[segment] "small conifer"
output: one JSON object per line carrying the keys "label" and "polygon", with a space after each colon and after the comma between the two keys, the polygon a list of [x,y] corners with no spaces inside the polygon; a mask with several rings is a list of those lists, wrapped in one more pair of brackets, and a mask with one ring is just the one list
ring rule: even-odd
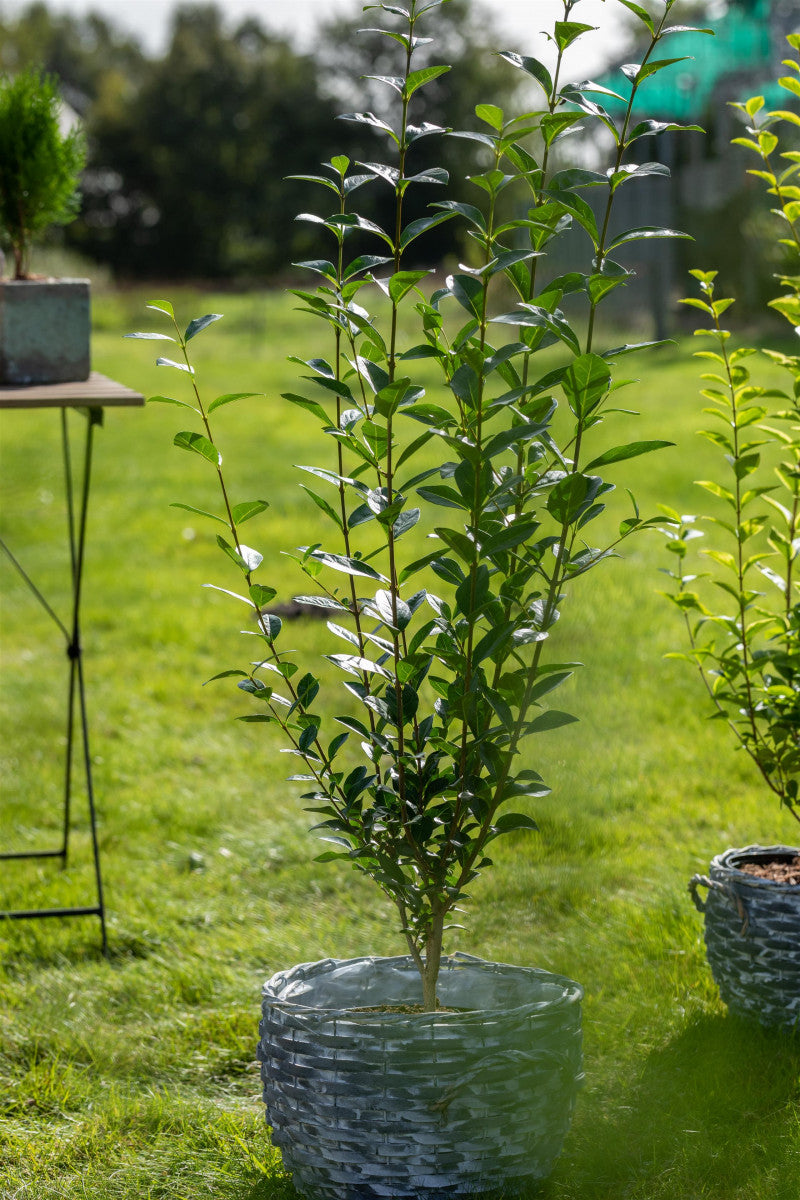
{"label": "small conifer", "polygon": [[30,67],[14,77],[0,77],[0,232],[10,245],[14,259],[14,279],[29,278],[31,242],[49,226],[67,224],[79,210],[78,177],[85,163],[84,135],[78,130],[62,133],[59,121],[59,96],[57,78]]}

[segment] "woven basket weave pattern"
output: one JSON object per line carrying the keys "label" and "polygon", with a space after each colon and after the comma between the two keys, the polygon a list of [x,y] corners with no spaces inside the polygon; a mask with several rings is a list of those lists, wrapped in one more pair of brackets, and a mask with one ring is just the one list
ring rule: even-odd
{"label": "woven basket weave pattern", "polygon": [[738,869],[737,864],[747,857],[798,854],[797,850],[785,846],[767,847],[754,846],[722,853],[711,862],[710,873],[711,885],[705,907],[705,936],[708,961],[722,998],[733,1012],[756,1018],[764,1024],[800,1027],[800,885],[781,884],[757,878]]}
{"label": "woven basket weave pattern", "polygon": [[[443,1004],[466,1005],[475,982],[482,1001],[496,989],[500,1002],[481,1011],[428,1014],[360,1013],[327,1006],[332,996],[325,977],[348,974],[347,991],[358,990],[359,979],[379,977],[385,1003],[415,1003],[420,986],[411,959],[366,959],[308,964],[274,977],[265,985],[260,1050],[267,1118],[298,1191],[317,1200],[419,1200],[470,1195],[512,1181],[520,1184],[548,1175],[567,1131],[581,1075],[580,987],[561,977],[530,969],[508,967],[458,955],[443,962],[440,991]],[[374,983],[363,1004],[376,1004]],[[300,1000],[285,999],[300,986]],[[517,1002],[502,1010],[511,995]]]}

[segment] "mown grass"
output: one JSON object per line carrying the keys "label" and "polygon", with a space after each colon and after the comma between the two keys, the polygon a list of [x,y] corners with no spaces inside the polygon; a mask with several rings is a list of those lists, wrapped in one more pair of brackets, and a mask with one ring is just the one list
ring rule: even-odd
{"label": "mown grass", "polygon": [[[264,1128],[254,1056],[260,982],[276,969],[318,957],[398,952],[393,914],[365,881],[337,865],[319,865],[275,739],[231,718],[244,709],[224,683],[202,688],[202,680],[240,660],[239,612],[201,584],[225,577],[211,527],[168,503],[214,504],[213,483],[200,462],[171,448],[180,410],[153,405],[145,410],[109,410],[97,440],[84,608],[85,648],[111,947],[109,962],[100,956],[96,920],[0,923],[0,1196],[4,1200],[200,1200],[282,1200],[295,1195]],[[753,772],[704,713],[695,678],[663,654],[682,645],[675,617],[659,593],[662,540],[651,533],[583,581],[569,602],[561,634],[567,656],[587,664],[562,701],[581,715],[580,724],[546,735],[529,752],[554,792],[532,808],[542,832],[497,843],[495,868],[477,885],[465,928],[451,936],[451,948],[561,971],[585,985],[586,1083],[562,1157],[542,1193],[546,1200],[796,1200],[800,1189],[800,1044],[735,1020],[721,1006],[705,964],[699,919],[686,896],[686,879],[726,845],[798,839],[793,823],[764,798]],[[257,535],[262,549],[314,539],[316,512],[302,501],[291,463],[314,461],[308,418],[278,398],[297,384],[287,353],[314,354],[312,329],[280,294],[177,298],[184,319],[214,309],[227,317],[195,343],[206,394],[253,389],[265,397],[221,410],[225,452],[237,468],[237,500],[263,495],[273,504]],[[58,842],[65,659],[56,633],[5,561],[1,563],[2,846],[38,849]],[[61,613],[67,602],[57,416],[48,411],[2,414],[2,532]],[[692,511],[692,479],[708,475],[712,453],[695,434],[699,407],[691,341],[626,367],[640,379],[625,400],[643,412],[630,436],[670,438],[676,448],[628,465],[625,476],[648,515],[659,500]],[[123,331],[154,324],[140,293],[108,293],[96,304],[95,367],[150,395],[170,389],[175,375],[153,366],[152,346],[120,341]],[[86,817],[79,792],[67,871],[46,862],[2,865],[0,907],[85,903],[93,897]],[[315,643],[314,623],[293,628],[298,645]],[[288,596],[292,587],[288,562],[277,575]]]}

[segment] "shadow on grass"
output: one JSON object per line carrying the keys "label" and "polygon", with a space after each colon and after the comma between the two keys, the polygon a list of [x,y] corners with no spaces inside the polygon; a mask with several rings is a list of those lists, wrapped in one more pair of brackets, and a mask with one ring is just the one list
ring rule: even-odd
{"label": "shadow on grass", "polygon": [[299,1200],[299,1195],[288,1178],[275,1178],[263,1175],[252,1178],[246,1182],[236,1196],[236,1200]]}
{"label": "shadow on grass", "polygon": [[[518,1194],[504,1189],[491,1195],[508,1200],[657,1200],[728,1200],[732,1197],[765,1200],[797,1200],[800,1165],[800,1036],[762,1029],[727,1015],[701,1017],[645,1060],[641,1073],[622,1094],[597,1093],[584,1097],[567,1150],[551,1180]],[[236,1200],[297,1200],[298,1195],[288,1178],[251,1175],[236,1193]]]}
{"label": "shadow on grass", "polygon": [[800,1035],[763,1029],[728,1015],[701,1017],[663,1047],[648,1055],[639,1079],[632,1079],[626,1094],[585,1096],[575,1127],[572,1153],[560,1163],[557,1175],[544,1188],[543,1197],[576,1200],[646,1200],[699,1200],[703,1198],[768,1197],[773,1200],[797,1200],[800,1175]]}

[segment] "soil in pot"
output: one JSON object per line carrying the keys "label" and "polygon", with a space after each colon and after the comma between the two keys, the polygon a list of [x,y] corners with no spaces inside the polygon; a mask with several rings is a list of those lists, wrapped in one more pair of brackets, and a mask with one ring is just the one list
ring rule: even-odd
{"label": "soil in pot", "polygon": [[780,857],[762,861],[748,861],[737,865],[740,870],[755,877],[764,879],[779,883],[794,885],[800,885],[800,854],[790,859]]}

